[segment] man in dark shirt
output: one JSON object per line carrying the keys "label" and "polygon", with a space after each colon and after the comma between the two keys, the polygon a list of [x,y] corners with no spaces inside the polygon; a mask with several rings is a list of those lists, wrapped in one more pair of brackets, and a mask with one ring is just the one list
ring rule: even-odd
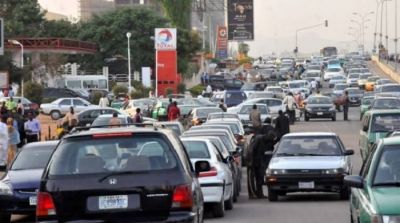
{"label": "man in dark shirt", "polygon": [[346,121],[348,120],[348,116],[349,104],[350,103],[348,95],[348,91],[345,91],[344,94],[342,101],[343,99],[343,110],[344,120]]}
{"label": "man in dark shirt", "polygon": [[276,118],[275,123],[275,129],[279,139],[283,137],[286,134],[290,133],[290,123],[288,117],[287,117],[283,114],[282,110],[279,110],[279,116]]}

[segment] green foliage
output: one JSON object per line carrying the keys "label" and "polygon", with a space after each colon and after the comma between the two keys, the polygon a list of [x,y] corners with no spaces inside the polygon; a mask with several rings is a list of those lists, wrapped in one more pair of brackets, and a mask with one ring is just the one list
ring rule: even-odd
{"label": "green foliage", "polygon": [[197,96],[202,94],[203,90],[205,90],[205,86],[204,86],[200,84],[198,85],[197,85],[189,89],[190,93],[194,96]]}
{"label": "green foliage", "polygon": [[177,92],[181,94],[184,94],[186,90],[186,85],[183,83],[179,83],[177,86]]}
{"label": "green foliage", "polygon": [[95,92],[93,97],[90,102],[93,104],[98,105],[101,97],[102,97],[102,93],[100,92]]}
{"label": "green foliage", "polygon": [[184,79],[185,78],[191,77],[192,74],[190,68],[190,62],[191,58],[195,55],[196,52],[200,51],[202,46],[201,43],[201,39],[198,33],[194,32],[184,29],[178,29],[177,49],[178,53],[178,72],[183,75]]}
{"label": "green foliage", "polygon": [[245,43],[240,43],[238,47],[238,52],[241,54],[243,54],[247,56],[249,51],[250,51],[249,45]]}
{"label": "green foliage", "polygon": [[42,85],[35,82],[34,82],[29,81],[24,83],[24,96],[33,102],[40,104],[42,101],[42,93],[43,89]]}
{"label": "green foliage", "polygon": [[127,94],[128,92],[128,88],[124,86],[120,86],[116,85],[112,90],[115,96],[117,96],[119,94]]}
{"label": "green foliage", "polygon": [[139,91],[132,91],[130,95],[131,99],[139,99],[143,97],[142,94],[143,96],[143,92]]}
{"label": "green foliage", "polygon": [[186,29],[190,29],[190,20],[191,22],[190,16],[192,1],[190,0],[158,0],[162,5],[165,13],[168,18],[171,19],[173,25],[177,27]]}
{"label": "green foliage", "polygon": [[41,103],[50,103],[56,100],[57,100],[57,98],[53,98],[53,97],[48,98],[46,97],[47,98],[42,98]]}
{"label": "green foliage", "polygon": [[166,88],[165,91],[165,95],[170,95],[174,93],[174,89],[170,88]]}

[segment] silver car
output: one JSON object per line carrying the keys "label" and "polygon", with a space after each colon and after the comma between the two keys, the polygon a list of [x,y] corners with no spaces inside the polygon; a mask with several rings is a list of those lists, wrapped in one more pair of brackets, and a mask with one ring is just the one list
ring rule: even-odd
{"label": "silver car", "polygon": [[[243,104],[238,112],[239,117],[241,121],[244,126],[248,126],[251,125],[250,114],[253,108],[253,105],[255,104]],[[256,104],[258,110],[261,114],[261,119],[262,123],[266,118],[271,118],[271,117],[268,107],[264,104]]]}
{"label": "silver car", "polygon": [[343,184],[343,177],[352,173],[352,165],[349,156],[354,154],[354,150],[346,150],[340,139],[335,133],[315,132],[297,133],[288,134],[283,137],[275,150],[269,163],[268,169],[266,171],[266,183],[268,187],[268,197],[270,201],[277,201],[278,195],[283,196],[290,192],[310,192],[314,191],[327,192],[338,192],[341,199],[348,199],[350,191],[348,187]]}
{"label": "silver car", "polygon": [[100,106],[94,105],[93,105],[89,102],[83,99],[79,98],[60,98],[50,103],[41,104],[40,106],[41,112],[47,115],[50,115],[53,120],[57,120],[69,112],[71,106],[72,107],[73,107],[75,112],[78,113],[86,109],[91,108],[97,108]]}

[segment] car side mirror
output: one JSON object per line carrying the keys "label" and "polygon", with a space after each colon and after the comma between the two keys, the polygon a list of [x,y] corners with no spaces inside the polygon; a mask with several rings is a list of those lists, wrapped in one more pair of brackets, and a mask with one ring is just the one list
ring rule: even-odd
{"label": "car side mirror", "polygon": [[351,187],[358,188],[363,188],[364,186],[364,181],[362,177],[360,176],[356,176],[352,175],[354,176],[346,176],[344,179],[344,184]]}
{"label": "car side mirror", "polygon": [[209,162],[207,161],[197,161],[195,164],[195,171],[198,176],[201,172],[206,172],[211,170],[211,167]]}
{"label": "car side mirror", "polygon": [[354,155],[354,150],[350,149],[348,151],[347,149],[344,153],[345,157],[346,156]]}

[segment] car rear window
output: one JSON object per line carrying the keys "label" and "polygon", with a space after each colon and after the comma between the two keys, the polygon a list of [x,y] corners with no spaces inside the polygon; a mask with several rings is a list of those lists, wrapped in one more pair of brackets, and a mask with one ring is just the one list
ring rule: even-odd
{"label": "car rear window", "polygon": [[22,149],[21,152],[20,152],[12,165],[11,169],[14,170],[38,169],[44,169],[48,162],[53,151],[56,146],[46,146],[40,145],[42,146],[36,148]]}
{"label": "car rear window", "polygon": [[294,136],[292,137],[284,137],[280,143],[277,151],[277,155],[309,155],[330,156],[336,156],[341,155],[341,149],[338,141],[336,137],[328,136]]}
{"label": "car rear window", "polygon": [[241,99],[246,99],[246,94],[243,92],[228,92],[230,93],[226,93],[226,99],[238,99],[243,100]]}
{"label": "car rear window", "polygon": [[371,128],[371,132],[387,132],[395,130],[400,129],[400,114],[377,114],[373,116]]}
{"label": "car rear window", "polygon": [[91,137],[67,139],[62,142],[54,154],[51,161],[49,173],[50,176],[90,174],[128,171],[147,172],[173,169],[177,167],[177,160],[175,155],[169,144],[164,137],[146,134],[138,134],[128,135],[123,137],[99,135]]}
{"label": "car rear window", "polygon": [[191,159],[206,159],[210,158],[210,156],[207,145],[205,142],[199,141],[183,141],[183,145],[184,144],[188,154]]}
{"label": "car rear window", "polygon": [[199,117],[205,118],[209,115],[207,114],[218,112],[223,112],[223,110],[219,108],[208,108],[206,109],[196,109],[196,116]]}

